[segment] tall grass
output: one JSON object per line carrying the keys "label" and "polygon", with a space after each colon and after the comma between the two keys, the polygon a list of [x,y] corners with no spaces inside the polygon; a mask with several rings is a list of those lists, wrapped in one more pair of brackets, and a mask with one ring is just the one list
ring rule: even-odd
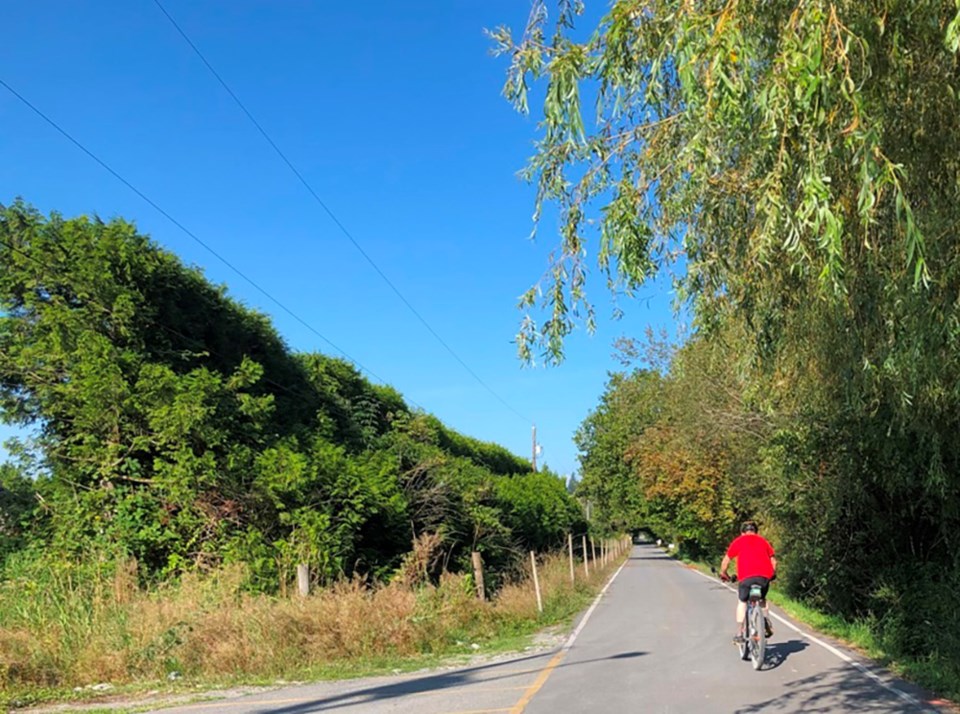
{"label": "tall grass", "polygon": [[469,577],[445,573],[437,584],[412,585],[401,577],[389,585],[371,588],[358,581],[343,582],[306,597],[273,597],[244,591],[247,575],[242,567],[224,568],[204,576],[186,575],[176,583],[148,589],[139,588],[135,563],[125,561],[109,567],[74,566],[16,575],[0,584],[0,688],[7,693],[40,686],[67,688],[102,682],[117,684],[160,680],[172,672],[206,681],[306,676],[325,667],[337,666],[340,671],[398,658],[450,654],[507,634],[526,633],[576,614],[612,567],[592,569],[588,580],[578,568],[576,584],[571,584],[566,556],[546,556],[538,569],[545,611],[539,614],[531,580],[521,574],[486,603],[477,599]]}

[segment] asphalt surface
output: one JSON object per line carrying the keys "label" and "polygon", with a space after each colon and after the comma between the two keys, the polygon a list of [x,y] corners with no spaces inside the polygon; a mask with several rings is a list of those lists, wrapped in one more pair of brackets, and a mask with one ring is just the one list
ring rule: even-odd
{"label": "asphalt surface", "polygon": [[895,713],[937,712],[920,691],[895,679],[824,637],[788,622],[778,613],[763,669],[755,672],[750,663],[741,661],[732,640],[736,595],[723,584],[675,562],[654,546],[638,545],[590,610],[581,617],[573,634],[562,647],[545,652],[515,656],[470,667],[419,674],[303,685],[217,702],[205,702],[161,710],[168,714],[209,713],[238,714],[302,714],[333,711],[372,714],[473,714],[500,712],[539,714],[611,713],[694,714],[767,712],[786,713],[870,712]]}

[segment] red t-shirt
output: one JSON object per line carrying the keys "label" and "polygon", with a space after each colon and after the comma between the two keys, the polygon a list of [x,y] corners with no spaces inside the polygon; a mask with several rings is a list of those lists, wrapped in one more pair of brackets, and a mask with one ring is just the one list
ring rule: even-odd
{"label": "red t-shirt", "polygon": [[736,538],[730,545],[727,551],[727,557],[737,560],[737,578],[743,580],[750,577],[759,576],[770,578],[774,572],[770,558],[774,556],[774,550],[767,540],[757,534],[747,533]]}

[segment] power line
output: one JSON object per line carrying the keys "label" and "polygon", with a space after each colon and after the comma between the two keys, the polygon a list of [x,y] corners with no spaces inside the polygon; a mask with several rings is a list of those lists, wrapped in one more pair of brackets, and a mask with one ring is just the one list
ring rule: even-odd
{"label": "power line", "polygon": [[532,422],[507,402],[470,368],[467,364],[449,345],[407,299],[375,262],[321,198],[297,168],[279,147],[231,88],[159,0],[153,0],[156,5],[236,104],[289,169],[345,236],[382,279],[428,331],[469,374],[504,406],[526,423]]}
{"label": "power line", "polygon": [[312,326],[230,262],[170,214],[81,143],[1,78],[0,84],[32,111],[124,185],[157,211],[175,226],[215,257],[222,263],[307,329],[380,383],[387,384],[387,382],[368,369]]}

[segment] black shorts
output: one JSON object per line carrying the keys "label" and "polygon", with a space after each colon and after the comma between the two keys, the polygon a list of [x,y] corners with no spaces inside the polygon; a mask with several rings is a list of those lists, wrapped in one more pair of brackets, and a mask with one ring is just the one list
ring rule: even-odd
{"label": "black shorts", "polygon": [[770,581],[768,578],[761,576],[755,576],[739,581],[738,590],[738,594],[740,602],[747,602],[749,599],[750,586],[757,584],[761,586],[762,597],[765,599],[769,589]]}

